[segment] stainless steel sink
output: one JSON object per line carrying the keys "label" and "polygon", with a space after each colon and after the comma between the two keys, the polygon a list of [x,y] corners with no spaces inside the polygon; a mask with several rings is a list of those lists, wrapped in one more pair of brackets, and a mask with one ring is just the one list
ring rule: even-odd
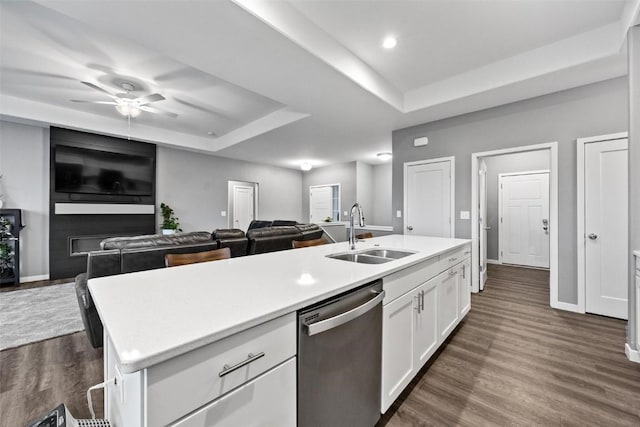
{"label": "stainless steel sink", "polygon": [[379,264],[388,262],[414,254],[414,252],[403,251],[379,248],[374,248],[357,252],[340,253],[327,255],[328,258],[343,260],[352,262],[368,264]]}
{"label": "stainless steel sink", "polygon": [[360,252],[362,254],[393,259],[399,259],[404,257],[409,256],[414,254],[414,252],[402,251],[389,249],[385,249],[375,248],[376,249],[371,249]]}
{"label": "stainless steel sink", "polygon": [[386,258],[374,256],[367,255],[360,253],[342,253],[336,254],[327,255],[327,257],[335,259],[343,260],[352,262],[368,264],[379,264],[391,261],[393,260],[390,258]]}

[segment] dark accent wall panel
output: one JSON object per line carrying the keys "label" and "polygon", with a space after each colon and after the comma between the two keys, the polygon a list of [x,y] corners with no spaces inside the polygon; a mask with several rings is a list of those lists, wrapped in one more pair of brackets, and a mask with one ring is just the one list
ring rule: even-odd
{"label": "dark accent wall panel", "polygon": [[[50,133],[50,216],[49,257],[50,279],[72,278],[78,274],[86,271],[86,254],[71,255],[71,242],[72,238],[95,236],[103,237],[154,234],[156,229],[156,214],[56,214],[55,203],[94,204],[125,204],[156,205],[156,182],[155,178],[156,156],[156,144],[133,141],[107,136],[52,127]],[[154,175],[152,196],[113,195],[64,193],[55,191],[55,149],[57,145],[62,145],[117,153],[137,155],[153,158]]]}

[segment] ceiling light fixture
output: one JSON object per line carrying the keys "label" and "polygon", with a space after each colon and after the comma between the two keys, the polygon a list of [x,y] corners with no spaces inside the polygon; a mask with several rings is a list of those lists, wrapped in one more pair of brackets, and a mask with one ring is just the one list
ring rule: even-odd
{"label": "ceiling light fixture", "polygon": [[141,110],[138,105],[128,100],[124,99],[119,99],[119,101],[115,108],[121,114],[126,117],[130,117],[135,118],[140,114]]}
{"label": "ceiling light fixture", "polygon": [[377,157],[382,161],[386,161],[391,159],[392,157],[392,153],[390,152],[380,152],[382,153],[377,153]]}
{"label": "ceiling light fixture", "polygon": [[300,164],[300,169],[304,171],[308,171],[312,169],[312,166],[310,162],[304,162]]}
{"label": "ceiling light fixture", "polygon": [[396,37],[392,36],[387,36],[383,41],[383,42],[382,46],[386,49],[392,49],[397,46],[397,41]]}

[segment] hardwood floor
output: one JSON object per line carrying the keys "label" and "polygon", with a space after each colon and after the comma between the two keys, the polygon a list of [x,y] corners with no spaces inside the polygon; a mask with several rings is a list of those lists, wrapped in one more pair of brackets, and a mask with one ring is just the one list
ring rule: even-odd
{"label": "hardwood floor", "polygon": [[68,279],[47,280],[37,281],[22,283],[18,286],[12,285],[5,285],[0,287],[0,293],[4,292],[8,292],[20,290],[30,289],[47,286],[69,283],[74,281],[74,278],[66,278]]}
{"label": "hardwood floor", "polygon": [[[102,349],[93,349],[83,331],[7,350],[0,351],[0,427],[13,427],[22,426],[52,409],[61,403],[65,403],[75,417],[90,418],[86,397],[86,391],[90,386],[103,381],[103,366]],[[92,396],[96,413],[99,417],[103,412],[103,396],[101,391],[95,391]]]}
{"label": "hardwood floor", "polygon": [[539,270],[490,265],[489,276],[485,292],[472,296],[472,310],[437,357],[416,378],[379,422],[378,427],[446,425],[478,426],[491,425],[545,425],[640,426],[640,365],[627,361],[624,352],[626,322],[600,316],[571,313],[549,308],[548,272]]}
{"label": "hardwood floor", "polygon": [[[640,365],[627,361],[624,352],[626,322],[599,316],[570,313],[549,308],[548,273],[544,271],[491,265],[486,291],[472,297],[472,310],[439,353],[413,382],[380,421],[378,427],[414,426],[559,425],[640,426]],[[85,394],[88,387],[102,381],[102,351],[91,348],[83,332],[65,336],[0,352],[0,426],[20,426],[62,402],[78,417],[89,417]],[[96,392],[93,400],[99,417],[102,412],[102,393]]]}

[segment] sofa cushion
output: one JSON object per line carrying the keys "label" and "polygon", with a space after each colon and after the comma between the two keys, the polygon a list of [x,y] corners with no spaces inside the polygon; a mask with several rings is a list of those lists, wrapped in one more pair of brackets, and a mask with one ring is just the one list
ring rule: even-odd
{"label": "sofa cushion", "polygon": [[272,226],[294,226],[299,223],[297,221],[285,220],[274,220],[271,225]]}
{"label": "sofa cushion", "polygon": [[262,228],[271,227],[272,223],[272,221],[254,220],[252,220],[249,226],[247,231],[255,229]]}
{"label": "sofa cushion", "polygon": [[316,224],[297,224],[295,227],[299,230],[302,235],[302,240],[313,240],[321,238],[324,232],[322,228]]}
{"label": "sofa cushion", "polygon": [[255,254],[292,249],[292,240],[301,240],[303,234],[294,226],[281,226],[277,227],[271,227],[251,230],[246,233],[249,240],[249,245],[248,254]]}
{"label": "sofa cushion", "polygon": [[128,237],[116,237],[103,240],[100,245],[102,250],[111,249],[130,249],[156,247],[186,245],[211,242],[213,240],[210,233],[203,231],[178,233],[170,235],[147,235]]}
{"label": "sofa cushion", "polygon": [[216,229],[212,234],[214,239],[224,239],[237,238],[241,238],[245,237],[245,232],[239,229]]}

